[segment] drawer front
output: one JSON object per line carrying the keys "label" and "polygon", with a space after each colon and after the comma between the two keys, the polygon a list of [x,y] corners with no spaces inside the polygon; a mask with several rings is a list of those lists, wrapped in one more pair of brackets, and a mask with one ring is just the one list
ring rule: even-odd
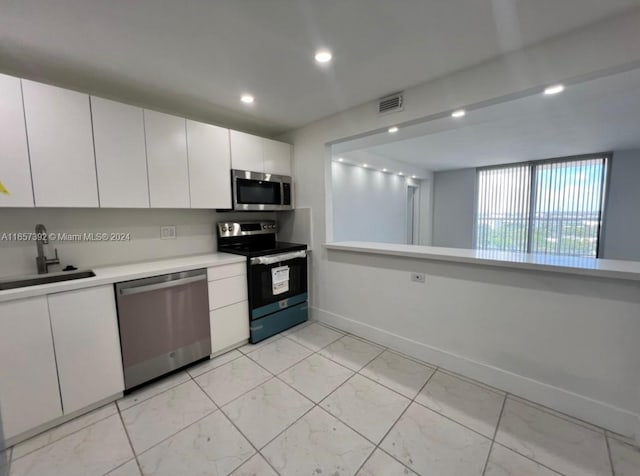
{"label": "drawer front", "polygon": [[308,303],[304,302],[256,320],[251,321],[250,328],[250,343],[254,344],[285,330],[308,320]]}
{"label": "drawer front", "polygon": [[217,280],[209,282],[209,296],[210,310],[216,309],[240,302],[248,300],[247,285],[246,275],[241,275]]}
{"label": "drawer front", "polygon": [[208,268],[207,273],[208,277],[208,281],[218,280],[235,276],[246,275],[246,263],[244,262],[221,266],[213,267]]}
{"label": "drawer front", "polygon": [[244,301],[211,311],[210,313],[212,354],[248,340],[249,334],[248,301]]}

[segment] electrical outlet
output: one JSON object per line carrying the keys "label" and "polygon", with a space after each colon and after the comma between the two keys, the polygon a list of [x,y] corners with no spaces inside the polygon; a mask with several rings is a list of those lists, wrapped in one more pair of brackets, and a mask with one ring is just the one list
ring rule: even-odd
{"label": "electrical outlet", "polygon": [[176,239],[177,235],[176,228],[176,226],[162,226],[160,230],[160,238],[164,240],[169,239]]}
{"label": "electrical outlet", "polygon": [[425,274],[421,273],[412,273],[411,276],[411,281],[417,282],[420,283],[425,283]]}

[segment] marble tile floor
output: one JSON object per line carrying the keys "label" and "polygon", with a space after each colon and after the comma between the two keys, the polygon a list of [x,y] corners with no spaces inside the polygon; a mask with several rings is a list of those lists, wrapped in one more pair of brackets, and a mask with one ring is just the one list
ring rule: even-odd
{"label": "marble tile floor", "polygon": [[0,453],[0,476],[69,476],[82,475],[139,476],[143,475],[324,476],[348,475],[367,476],[421,475],[426,476],[558,476],[640,476],[640,449],[625,438],[392,351],[359,338],[316,323],[308,323],[254,346],[247,345],[169,376],[108,405],[66,423]]}

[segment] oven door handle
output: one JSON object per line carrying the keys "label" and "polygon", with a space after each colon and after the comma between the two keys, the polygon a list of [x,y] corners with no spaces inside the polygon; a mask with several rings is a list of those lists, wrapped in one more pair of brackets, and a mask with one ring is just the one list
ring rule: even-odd
{"label": "oven door handle", "polygon": [[280,254],[263,256],[250,258],[250,265],[268,265],[290,260],[298,258],[306,258],[306,250],[298,251]]}

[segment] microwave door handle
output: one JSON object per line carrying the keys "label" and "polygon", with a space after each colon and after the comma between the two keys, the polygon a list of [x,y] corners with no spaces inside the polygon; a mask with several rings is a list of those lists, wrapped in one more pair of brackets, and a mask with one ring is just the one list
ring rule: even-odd
{"label": "microwave door handle", "polygon": [[299,251],[291,252],[282,254],[262,256],[258,257],[254,257],[250,259],[250,265],[268,265],[290,260],[298,258],[306,258],[306,250],[301,250]]}

